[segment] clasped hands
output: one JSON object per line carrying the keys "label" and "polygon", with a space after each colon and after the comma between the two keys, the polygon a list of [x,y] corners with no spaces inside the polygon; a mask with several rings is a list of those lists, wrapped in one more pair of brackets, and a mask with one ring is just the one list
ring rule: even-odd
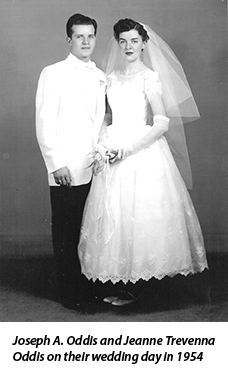
{"label": "clasped hands", "polygon": [[[72,179],[69,169],[65,166],[53,172],[53,174],[56,184],[63,186],[66,186],[71,187]],[[122,149],[108,149],[106,153],[107,156],[109,160],[109,163],[112,164],[115,162],[122,160],[124,156],[124,150]]]}

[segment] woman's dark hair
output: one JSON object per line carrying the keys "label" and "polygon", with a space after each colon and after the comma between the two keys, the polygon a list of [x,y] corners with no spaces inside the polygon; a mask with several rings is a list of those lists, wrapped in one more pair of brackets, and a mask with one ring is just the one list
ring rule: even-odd
{"label": "woman's dark hair", "polygon": [[76,13],[69,18],[66,25],[66,32],[68,37],[71,38],[73,33],[73,31],[72,27],[75,25],[93,25],[95,30],[95,34],[96,36],[97,28],[97,23],[95,19],[90,19],[92,18],[83,15],[79,13]]}
{"label": "woman's dark hair", "polygon": [[131,19],[129,19],[125,18],[127,19],[122,19],[117,22],[114,26],[113,28],[114,32],[114,36],[117,41],[119,41],[119,37],[120,33],[132,30],[133,29],[137,30],[139,34],[142,38],[143,42],[147,42],[149,38],[149,37],[146,30],[144,28],[140,23]]}

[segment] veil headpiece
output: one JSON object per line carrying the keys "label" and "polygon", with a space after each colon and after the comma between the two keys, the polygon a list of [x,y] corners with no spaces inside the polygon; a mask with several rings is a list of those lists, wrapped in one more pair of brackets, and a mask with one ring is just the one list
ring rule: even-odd
{"label": "veil headpiece", "polygon": [[[173,52],[164,40],[160,37],[148,26],[140,23],[147,32],[149,39],[147,42],[142,55],[142,60],[147,67],[158,73],[162,85],[163,99],[167,115],[170,119],[170,125],[169,130],[165,135],[177,165],[188,188],[192,188],[192,177],[190,164],[186,142],[183,124],[189,122],[193,121],[200,117],[197,106],[194,99],[181,64]],[[109,44],[108,49],[103,60],[102,66],[107,75],[111,74],[112,72],[124,69],[124,61],[122,57],[118,43],[113,36]]]}

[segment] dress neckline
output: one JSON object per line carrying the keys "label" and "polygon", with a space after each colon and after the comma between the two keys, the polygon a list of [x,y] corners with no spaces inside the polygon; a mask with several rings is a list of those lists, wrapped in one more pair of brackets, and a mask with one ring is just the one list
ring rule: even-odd
{"label": "dress neckline", "polygon": [[134,73],[128,74],[122,73],[124,72],[119,71],[119,75],[123,76],[124,77],[131,77],[141,73],[148,69],[149,68],[145,67],[144,68]]}

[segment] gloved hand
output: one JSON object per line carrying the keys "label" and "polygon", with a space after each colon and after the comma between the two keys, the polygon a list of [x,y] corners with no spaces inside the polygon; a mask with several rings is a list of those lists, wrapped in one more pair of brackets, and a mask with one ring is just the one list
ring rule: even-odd
{"label": "gloved hand", "polygon": [[170,119],[169,118],[163,115],[155,115],[153,118],[153,125],[147,134],[143,136],[140,140],[134,143],[126,148],[122,148],[118,150],[118,153],[115,158],[111,159],[109,163],[113,163],[119,160],[124,159],[129,156],[135,154],[144,149],[150,146],[166,132],[168,131]]}
{"label": "gloved hand", "polygon": [[137,153],[145,148],[149,147],[166,132],[168,131],[170,119],[165,116],[161,115],[155,115],[153,118],[153,125],[147,134],[143,136],[140,140],[134,143],[128,147],[124,149],[122,155],[122,159]]}

